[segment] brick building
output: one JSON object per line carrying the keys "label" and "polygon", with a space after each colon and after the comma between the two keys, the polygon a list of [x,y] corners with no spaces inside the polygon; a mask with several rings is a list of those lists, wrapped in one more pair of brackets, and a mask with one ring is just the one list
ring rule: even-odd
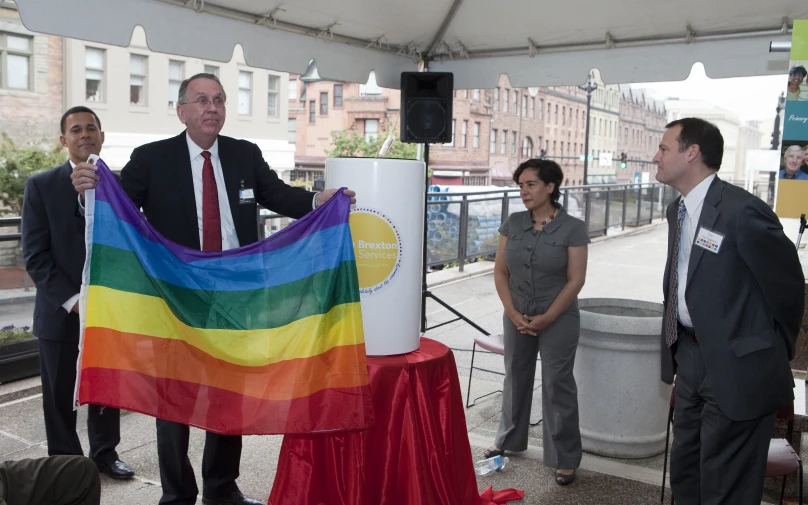
{"label": "brick building", "polygon": [[656,153],[667,123],[665,107],[663,103],[655,100],[649,99],[642,90],[632,89],[627,86],[621,86],[618,152],[626,152],[627,158],[626,168],[617,167],[617,182],[626,182],[634,181],[645,182],[655,182],[656,168],[652,161]]}
{"label": "brick building", "polygon": [[63,43],[61,38],[33,33],[23,26],[13,2],[4,2],[0,8],[0,112],[0,132],[5,132],[18,144],[44,141],[55,142],[59,133],[58,121],[63,111],[64,102],[63,81]]}
{"label": "brick building", "polygon": [[333,133],[351,128],[367,138],[388,135],[390,128],[399,128],[400,90],[382,88],[376,85],[374,76],[365,84],[327,81],[320,79],[313,60],[304,75],[290,75],[288,100],[289,108],[289,140],[295,143],[295,167],[289,179],[311,188],[315,180],[323,177],[327,150],[333,147]]}
{"label": "brick building", "polygon": [[493,105],[489,90],[454,90],[452,129],[452,140],[446,144],[430,146],[430,166],[433,170],[433,184],[456,185],[486,185],[490,183],[489,176],[490,165],[489,146],[492,133]]}

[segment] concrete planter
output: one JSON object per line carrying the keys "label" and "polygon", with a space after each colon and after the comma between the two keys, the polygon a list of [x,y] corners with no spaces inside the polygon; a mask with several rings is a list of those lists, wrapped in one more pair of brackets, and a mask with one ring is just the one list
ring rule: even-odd
{"label": "concrete planter", "polygon": [[578,388],[581,436],[584,451],[605,456],[625,458],[641,458],[653,456],[664,451],[667,416],[671,388],[660,380],[661,365],[660,344],[663,309],[662,304],[622,299],[593,299],[580,299],[581,332],[574,370]]}
{"label": "concrete planter", "polygon": [[39,351],[37,339],[33,338],[28,340],[19,341],[7,344],[0,345],[0,383],[4,383],[20,379],[39,375],[40,371],[39,362]]}

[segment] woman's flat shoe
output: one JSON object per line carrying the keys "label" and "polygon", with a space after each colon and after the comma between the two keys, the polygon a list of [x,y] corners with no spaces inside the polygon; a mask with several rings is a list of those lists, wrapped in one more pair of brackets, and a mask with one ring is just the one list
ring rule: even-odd
{"label": "woman's flat shoe", "polygon": [[486,459],[497,456],[503,456],[505,452],[504,450],[498,449],[492,447],[485,450],[484,455]]}
{"label": "woman's flat shoe", "polygon": [[557,471],[556,474],[556,482],[558,485],[565,486],[571,483],[576,479],[576,473],[573,469],[573,473],[569,474],[564,474]]}

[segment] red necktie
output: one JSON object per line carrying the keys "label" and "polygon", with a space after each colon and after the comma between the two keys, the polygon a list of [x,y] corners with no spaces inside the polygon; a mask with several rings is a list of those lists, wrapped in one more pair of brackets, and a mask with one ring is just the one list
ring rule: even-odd
{"label": "red necktie", "polygon": [[206,150],[201,153],[204,159],[202,178],[203,184],[203,219],[202,226],[203,236],[202,251],[222,251],[221,219],[219,205],[217,186],[211,160],[211,153]]}

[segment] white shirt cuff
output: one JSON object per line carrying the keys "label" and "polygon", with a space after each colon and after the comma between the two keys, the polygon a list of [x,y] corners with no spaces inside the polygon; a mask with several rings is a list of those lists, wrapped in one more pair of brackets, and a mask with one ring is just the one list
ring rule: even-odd
{"label": "white shirt cuff", "polygon": [[80,293],[77,293],[65,302],[62,306],[68,313],[71,312],[76,303],[79,299],[80,297]]}
{"label": "white shirt cuff", "polygon": [[317,209],[318,205],[317,204],[317,198],[320,193],[319,192],[315,192],[312,202],[312,207],[313,209]]}
{"label": "white shirt cuff", "polygon": [[81,194],[77,195],[80,213],[83,217],[85,214],[85,209],[83,204],[82,201]]}

